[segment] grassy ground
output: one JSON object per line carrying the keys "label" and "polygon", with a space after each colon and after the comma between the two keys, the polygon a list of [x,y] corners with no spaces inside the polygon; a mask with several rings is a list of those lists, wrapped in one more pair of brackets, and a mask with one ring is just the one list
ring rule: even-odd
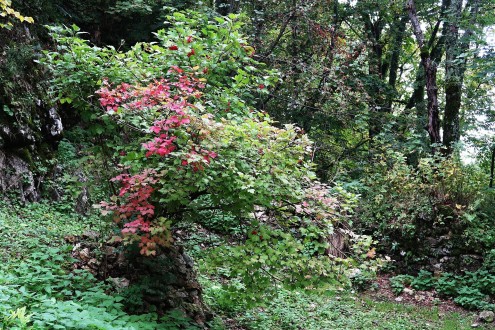
{"label": "grassy ground", "polygon": [[156,315],[130,316],[123,311],[122,297],[115,294],[108,294],[113,291],[109,285],[99,282],[87,271],[68,271],[73,260],[70,256],[72,247],[65,244],[64,239],[65,235],[80,235],[86,230],[102,230],[102,225],[97,218],[84,217],[71,213],[64,204],[53,205],[45,204],[20,205],[7,203],[3,201],[0,204],[0,329],[116,329],[157,329]]}
{"label": "grassy ground", "polygon": [[[72,247],[65,244],[64,237],[68,235],[79,235],[87,230],[102,231],[106,226],[96,217],[84,217],[72,213],[67,205],[36,204],[23,206],[0,202],[0,329],[194,329],[179,319],[168,318],[165,322],[157,323],[157,314],[134,316],[125,313],[122,298],[109,285],[99,282],[86,272],[68,272],[72,261],[70,255]],[[378,302],[366,297],[343,291],[329,291],[322,293],[294,291],[279,289],[276,296],[248,307],[236,298],[235,292],[225,290],[221,284],[206,276],[202,276],[205,299],[222,319],[209,327],[219,329],[302,329],[306,330],[339,329],[470,329],[474,319],[473,314],[441,313],[435,308],[424,308],[388,302]]]}
{"label": "grassy ground", "polygon": [[[367,297],[345,292],[330,292],[326,295],[297,291],[280,290],[278,297],[264,304],[246,311],[231,311],[229,317],[236,320],[231,325],[231,329],[271,329],[275,330],[302,329],[307,330],[340,329],[373,329],[404,330],[436,329],[451,330],[470,329],[474,319],[474,314],[442,313],[436,308],[425,308],[412,305],[405,305],[392,302],[378,302]],[[206,294],[212,294],[212,287],[206,287]],[[209,302],[215,306],[215,301]]]}

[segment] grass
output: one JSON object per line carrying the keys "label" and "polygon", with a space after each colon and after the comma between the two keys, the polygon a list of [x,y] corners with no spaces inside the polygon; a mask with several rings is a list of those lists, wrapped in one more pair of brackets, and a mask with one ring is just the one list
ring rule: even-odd
{"label": "grass", "polygon": [[[440,316],[437,308],[431,309],[405,305],[389,302],[378,302],[371,299],[344,291],[338,292],[328,292],[324,294],[317,292],[292,291],[280,289],[276,297],[253,308],[232,313],[228,317],[237,319],[238,324],[247,329],[262,330],[266,329],[279,330],[290,330],[357,329],[417,330],[428,329],[459,330],[471,328],[474,318],[456,313],[450,313]],[[211,300],[212,296],[218,299],[218,292],[211,291],[218,290],[218,286],[211,285],[205,288],[205,294],[210,298],[210,304],[215,305],[215,301]],[[229,298],[221,297],[220,302]]]}
{"label": "grass", "polygon": [[0,259],[3,263],[21,259],[28,253],[37,250],[41,247],[59,247],[64,245],[64,237],[67,235],[79,235],[88,230],[102,231],[103,225],[97,217],[84,217],[67,210],[67,205],[63,204],[59,204],[37,203],[22,205],[14,203],[0,202]]}

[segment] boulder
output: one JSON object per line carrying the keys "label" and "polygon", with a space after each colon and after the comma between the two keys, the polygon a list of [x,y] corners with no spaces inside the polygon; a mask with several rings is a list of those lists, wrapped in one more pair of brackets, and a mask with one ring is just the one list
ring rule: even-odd
{"label": "boulder", "polygon": [[38,201],[40,197],[37,187],[36,181],[31,171],[28,163],[17,155],[7,153],[0,150],[0,193],[13,193],[15,197],[19,197],[22,202],[31,202]]}
{"label": "boulder", "polygon": [[478,317],[479,321],[486,323],[491,323],[494,321],[495,317],[495,313],[492,311],[482,311],[479,315]]}
{"label": "boulder", "polygon": [[194,260],[184,252],[182,247],[173,246],[162,250],[154,257],[145,257],[136,252],[126,252],[120,241],[110,240],[102,245],[98,240],[99,236],[95,232],[89,231],[84,233],[81,237],[67,236],[66,240],[74,245],[72,256],[78,260],[73,266],[74,269],[83,269],[87,270],[100,279],[109,281],[120,292],[124,295],[127,288],[133,291],[138,291],[142,300],[141,310],[137,306],[137,312],[147,312],[150,305],[154,306],[159,314],[163,314],[170,310],[180,310],[193,319],[199,324],[203,324],[212,317],[212,314],[203,302],[201,286],[197,280],[197,275],[194,269]]}

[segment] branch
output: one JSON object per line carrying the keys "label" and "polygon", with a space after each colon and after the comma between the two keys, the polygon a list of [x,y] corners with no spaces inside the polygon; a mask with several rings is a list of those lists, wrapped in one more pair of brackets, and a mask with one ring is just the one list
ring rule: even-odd
{"label": "branch", "polygon": [[425,40],[423,32],[421,28],[420,22],[419,22],[415,5],[413,0],[407,0],[406,4],[406,8],[408,12],[408,16],[409,16],[418,45],[420,48],[422,54],[425,50],[424,48],[425,44]]}
{"label": "branch", "polygon": [[284,22],[276,38],[265,53],[262,55],[266,57],[272,53],[274,49],[278,44],[280,42],[281,38],[283,35],[284,34],[289,22],[290,22],[295,15],[294,11],[292,11],[289,16]]}

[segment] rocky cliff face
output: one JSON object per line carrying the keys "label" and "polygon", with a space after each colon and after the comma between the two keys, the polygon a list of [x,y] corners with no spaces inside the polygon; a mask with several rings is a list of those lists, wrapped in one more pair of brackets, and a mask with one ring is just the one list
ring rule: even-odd
{"label": "rocky cliff face", "polygon": [[27,162],[26,162],[18,156],[6,153],[0,150],[0,192],[7,194],[12,194],[24,201],[35,201],[39,199],[39,194],[37,188],[37,183]]}
{"label": "rocky cliff face", "polygon": [[31,33],[27,26],[20,25],[11,30],[0,29],[0,193],[13,195],[24,201],[37,201],[40,196],[40,185],[49,160],[52,156],[58,142],[62,138],[63,124],[56,107],[49,105],[48,88],[48,78],[42,67],[35,62],[41,48],[39,39]]}

